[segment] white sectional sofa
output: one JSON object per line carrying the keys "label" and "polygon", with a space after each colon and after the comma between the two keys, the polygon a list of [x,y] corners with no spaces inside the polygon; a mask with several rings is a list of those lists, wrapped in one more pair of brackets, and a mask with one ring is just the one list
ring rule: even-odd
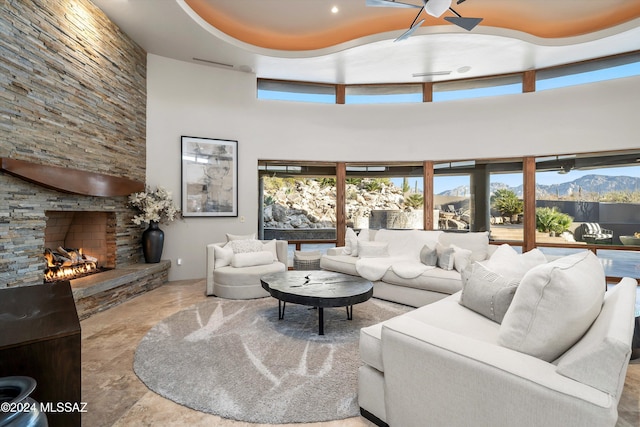
{"label": "white sectional sofa", "polygon": [[[614,427],[617,419],[617,409],[631,352],[637,282],[627,277],[607,292],[602,266],[592,253],[586,251],[533,267],[516,280],[506,280],[498,274],[487,276],[480,289],[492,295],[464,301],[472,275],[465,274],[465,290],[384,322],[362,329],[360,339],[359,402],[363,416],[381,426],[402,427],[444,426],[451,427],[483,426],[500,427],[586,427]],[[513,288],[514,292],[501,324],[492,320],[479,312],[492,313],[498,295]]]}
{"label": "white sectional sofa", "polygon": [[[466,262],[486,260],[495,248],[489,245],[488,232],[452,233],[440,231],[406,230],[362,230],[358,236],[349,228],[345,247],[332,248],[321,258],[320,267],[327,270],[365,277],[374,283],[374,297],[417,307],[434,302],[461,290],[461,270]],[[453,245],[461,250],[450,269],[434,266],[427,266],[419,259],[424,246],[435,248],[437,244],[444,251]]]}

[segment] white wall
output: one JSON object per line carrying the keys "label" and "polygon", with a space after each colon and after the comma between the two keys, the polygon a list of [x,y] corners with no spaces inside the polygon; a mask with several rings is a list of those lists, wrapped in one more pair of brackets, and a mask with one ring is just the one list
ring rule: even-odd
{"label": "white wall", "polygon": [[[556,154],[638,148],[640,144],[640,120],[636,117],[640,106],[640,77],[629,78],[544,92],[438,103],[383,105],[332,105],[256,100],[256,79],[254,75],[177,61],[149,54],[148,59],[147,152],[147,183],[152,186],[161,185],[173,192],[176,205],[180,203],[180,135],[237,140],[239,147],[239,215],[247,218],[243,224],[238,218],[190,218],[161,227],[166,231],[163,259],[171,259],[170,280],[201,278],[205,276],[205,244],[225,240],[225,233],[245,234],[257,231],[258,209],[257,159],[349,161],[388,161],[445,160]],[[176,258],[183,258],[182,267],[175,264]]]}

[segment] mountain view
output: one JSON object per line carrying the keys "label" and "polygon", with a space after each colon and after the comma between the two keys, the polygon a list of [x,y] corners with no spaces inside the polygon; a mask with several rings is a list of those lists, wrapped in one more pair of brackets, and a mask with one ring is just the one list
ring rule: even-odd
{"label": "mountain view", "polygon": [[[603,194],[613,192],[635,192],[640,191],[640,178],[636,177],[620,176],[610,176],[593,174],[581,177],[572,181],[558,184],[546,185],[536,185],[536,193],[538,198],[543,197],[567,197],[574,196],[578,194]],[[491,183],[491,191],[492,193],[499,189],[507,189],[516,193],[519,197],[523,197],[523,185],[511,187],[503,183]],[[469,186],[462,186],[439,193],[439,195],[446,196],[457,196],[470,194]]]}

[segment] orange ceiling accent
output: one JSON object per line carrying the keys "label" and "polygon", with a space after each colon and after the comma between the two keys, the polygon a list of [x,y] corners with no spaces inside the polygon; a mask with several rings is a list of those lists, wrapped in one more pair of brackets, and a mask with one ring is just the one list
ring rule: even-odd
{"label": "orange ceiling accent", "polygon": [[[214,3],[206,0],[185,0],[186,4],[203,19],[215,28],[236,39],[255,46],[271,49],[296,51],[320,49],[379,33],[408,29],[418,9],[403,9],[385,8],[385,14],[379,14],[380,8],[371,8],[363,7],[362,15],[338,25],[328,20],[325,26],[306,31],[288,32],[280,28],[275,24],[257,26],[247,22],[252,10],[239,5],[232,16],[217,8]],[[561,38],[581,35],[601,30],[627,22],[640,17],[640,1],[626,1],[598,2],[596,7],[591,4],[589,10],[580,8],[579,3],[574,7],[561,1],[549,2],[532,2],[512,0],[508,2],[486,0],[482,1],[464,3],[464,11],[458,10],[464,17],[484,17],[480,26],[495,27],[519,31],[543,38]],[[426,18],[425,25],[451,25],[442,19],[438,19],[422,14]],[[294,20],[298,18],[285,12],[281,14],[283,20]],[[377,13],[367,13],[368,9],[375,9]],[[533,10],[531,5],[541,5]]]}

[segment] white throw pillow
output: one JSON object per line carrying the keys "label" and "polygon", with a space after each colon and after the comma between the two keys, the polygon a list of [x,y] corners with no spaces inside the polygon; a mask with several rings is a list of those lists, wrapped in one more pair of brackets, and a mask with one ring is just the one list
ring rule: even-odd
{"label": "white throw pillow", "polygon": [[360,258],[374,258],[389,257],[388,248],[388,242],[374,242],[358,241],[358,253]]}
{"label": "white throw pillow", "polygon": [[480,261],[484,260],[488,257],[489,245],[489,232],[469,232],[463,233],[445,232],[439,235],[438,240],[444,247],[448,247],[452,245],[472,251],[471,261]]}
{"label": "white throw pillow", "polygon": [[273,256],[273,261],[278,261],[277,247],[276,242],[276,238],[265,243],[263,243],[263,250],[266,251],[271,252]]}
{"label": "white throw pillow", "polygon": [[445,270],[453,270],[455,262],[455,252],[453,247],[449,246],[450,247],[445,247],[441,244],[437,242],[436,247],[438,258],[437,266]]}
{"label": "white throw pillow", "polygon": [[366,228],[365,229],[361,229],[359,233],[358,234],[358,241],[370,241],[374,239],[370,239],[370,230]]}
{"label": "white throw pillow", "polygon": [[598,258],[591,251],[584,251],[533,268],[523,277],[501,325],[497,342],[502,346],[534,356],[549,362],[555,360],[577,342],[589,328],[600,312],[603,302],[606,285],[604,270]]}
{"label": "white throw pillow", "polygon": [[264,265],[268,265],[273,263],[272,253],[268,251],[260,251],[256,252],[237,253],[232,256],[231,266],[237,268]]}
{"label": "white throw pillow", "polygon": [[234,254],[241,253],[258,252],[264,250],[264,246],[262,242],[258,240],[232,240],[225,245],[225,249],[227,247],[231,248]]}
{"label": "white throw pillow", "polygon": [[358,237],[355,232],[352,228],[347,228],[345,236],[345,245],[343,249],[343,255],[350,255],[355,257],[358,256]]}
{"label": "white throw pillow", "polygon": [[471,263],[472,251],[468,249],[461,248],[454,245],[449,246],[454,249],[454,269],[459,272],[461,272]]}
{"label": "white throw pillow", "polygon": [[232,248],[222,247],[216,245],[214,248],[214,267],[215,269],[230,265],[232,258],[234,254]]}
{"label": "white throw pillow", "polygon": [[515,278],[519,280],[530,270],[534,267],[541,264],[545,264],[547,260],[544,254],[537,248],[531,250],[523,254],[519,254],[514,248],[507,244],[503,244],[497,248],[488,260],[484,262],[488,269],[502,275],[500,276]]}
{"label": "white throw pillow", "polygon": [[247,235],[239,235],[231,234],[227,233],[226,235],[227,241],[228,242],[235,240],[254,240],[256,239],[256,235],[255,233]]}

